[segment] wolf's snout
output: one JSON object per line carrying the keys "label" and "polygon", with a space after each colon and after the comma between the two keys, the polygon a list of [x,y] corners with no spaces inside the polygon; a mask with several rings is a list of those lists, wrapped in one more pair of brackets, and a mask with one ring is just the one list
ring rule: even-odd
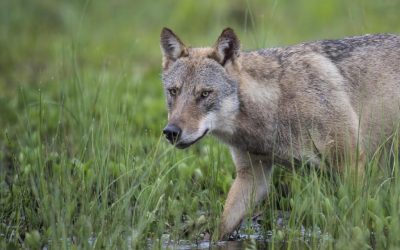
{"label": "wolf's snout", "polygon": [[182,132],[180,128],[175,125],[171,124],[168,124],[163,130],[163,132],[166,137],[170,142],[171,143],[176,143],[178,140],[181,133]]}

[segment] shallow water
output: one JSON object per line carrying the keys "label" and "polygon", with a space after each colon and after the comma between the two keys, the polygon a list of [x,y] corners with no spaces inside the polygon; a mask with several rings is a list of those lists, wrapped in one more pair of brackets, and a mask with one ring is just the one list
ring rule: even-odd
{"label": "shallow water", "polygon": [[[161,240],[161,249],[168,249],[187,250],[198,249],[226,250],[247,249],[269,249],[271,244],[274,244],[274,248],[284,249],[288,246],[284,239],[273,241],[274,236],[272,231],[262,232],[259,216],[253,217],[251,228],[253,232],[249,234],[246,228],[246,224],[242,223],[238,231],[237,231],[226,241],[213,242],[207,241],[202,241],[195,243],[187,240],[173,241],[168,234],[164,234]],[[314,230],[308,229],[301,227],[298,239],[293,246],[298,249],[309,249],[311,240],[312,238],[316,239],[320,243],[330,241],[333,239],[328,235],[323,234],[318,228],[314,228]],[[286,212],[280,211],[276,222],[276,226],[281,229],[283,229],[287,226],[290,213]],[[149,241],[149,249],[153,249],[156,242]]]}
{"label": "shallow water", "polygon": [[186,244],[168,245],[164,245],[165,249],[189,250],[200,249],[223,250],[227,250],[252,249],[266,249],[268,245],[266,242],[261,242],[250,239],[245,240],[225,241],[223,241],[216,243],[211,244],[208,241],[202,242],[198,244],[189,244],[191,243]]}
{"label": "shallow water", "polygon": [[[170,235],[164,234],[161,239],[161,248],[164,249],[190,250],[195,249],[229,250],[244,249],[267,249],[269,243],[272,236],[272,231],[262,234],[261,230],[261,226],[258,221],[256,216],[252,221],[252,228],[253,234],[246,233],[246,227],[245,223],[242,223],[241,228],[232,235],[229,240],[225,241],[214,242],[206,241],[201,241],[196,243],[186,240],[181,240],[177,242],[170,240]],[[149,248],[152,249],[155,242],[149,241]],[[283,217],[278,220],[283,220]]]}

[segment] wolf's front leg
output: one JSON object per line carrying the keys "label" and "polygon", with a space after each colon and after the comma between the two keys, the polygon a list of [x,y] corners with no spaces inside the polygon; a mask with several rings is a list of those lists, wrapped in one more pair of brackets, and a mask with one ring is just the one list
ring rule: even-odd
{"label": "wolf's front leg", "polygon": [[249,211],[260,201],[265,197],[268,191],[269,180],[272,171],[272,165],[269,160],[261,158],[258,156],[254,156],[248,153],[238,151],[232,148],[231,152],[236,166],[236,178],[228,194],[227,200],[226,200],[220,226],[220,238],[222,238],[233,231],[239,224],[248,211]]}

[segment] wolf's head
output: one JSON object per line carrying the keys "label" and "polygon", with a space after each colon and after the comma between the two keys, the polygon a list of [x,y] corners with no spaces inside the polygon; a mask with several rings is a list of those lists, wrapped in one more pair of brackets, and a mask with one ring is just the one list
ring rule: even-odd
{"label": "wolf's head", "polygon": [[168,108],[168,125],[164,128],[163,132],[168,140],[179,148],[185,148],[198,141],[208,133],[213,132],[232,133],[234,129],[233,120],[239,109],[238,90],[238,84],[232,75],[227,71],[236,67],[236,62],[240,55],[240,43],[232,29],[228,28],[222,32],[214,47],[202,48],[194,48],[186,47],[181,41],[170,29],[164,28],[161,33],[161,48],[163,55],[163,68],[162,77]]}

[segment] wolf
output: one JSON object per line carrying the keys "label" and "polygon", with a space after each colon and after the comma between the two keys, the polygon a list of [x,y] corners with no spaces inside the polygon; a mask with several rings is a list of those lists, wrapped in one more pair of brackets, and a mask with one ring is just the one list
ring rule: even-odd
{"label": "wolf", "polygon": [[320,167],[327,166],[341,172],[346,164],[362,177],[366,159],[373,154],[385,138],[389,137],[398,127],[400,119],[400,36],[392,34],[363,35],[336,40],[323,40],[303,43],[287,47],[262,49],[254,51],[242,51],[238,37],[231,28],[224,29],[213,47],[194,48],[186,46],[174,32],[163,27],[160,38],[162,57],[162,79],[168,107],[168,124],[163,131],[167,139],[179,149],[187,148],[209,134],[216,137],[229,146],[236,169],[236,177],[229,191],[221,218],[219,233],[221,238],[230,234],[239,224],[250,208],[266,197],[274,164],[291,167],[303,162]]}

